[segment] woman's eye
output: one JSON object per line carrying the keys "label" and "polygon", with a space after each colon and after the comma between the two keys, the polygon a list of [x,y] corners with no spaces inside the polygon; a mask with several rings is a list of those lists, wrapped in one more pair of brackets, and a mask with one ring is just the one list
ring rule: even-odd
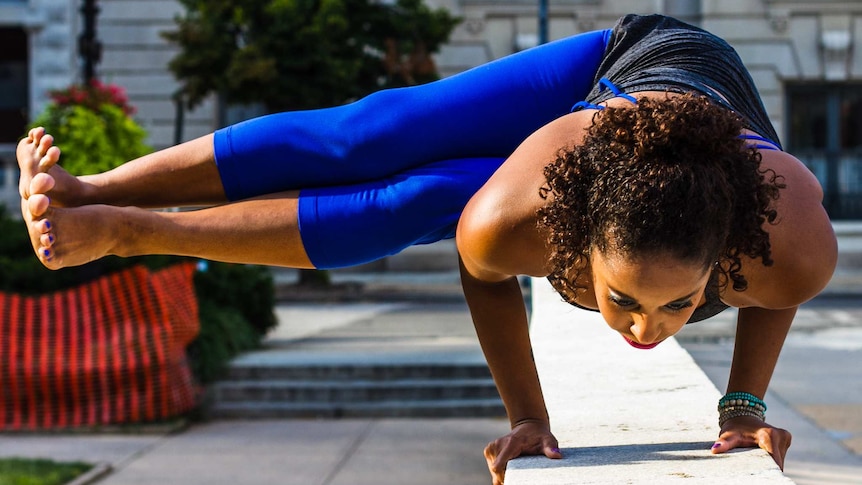
{"label": "woman's eye", "polygon": [[631,307],[636,305],[636,302],[630,299],[614,297],[615,296],[610,296],[609,299],[611,302],[620,307],[625,308]]}
{"label": "woman's eye", "polygon": [[665,306],[667,308],[672,311],[676,312],[681,311],[693,305],[691,301],[685,301],[687,302],[671,303]]}

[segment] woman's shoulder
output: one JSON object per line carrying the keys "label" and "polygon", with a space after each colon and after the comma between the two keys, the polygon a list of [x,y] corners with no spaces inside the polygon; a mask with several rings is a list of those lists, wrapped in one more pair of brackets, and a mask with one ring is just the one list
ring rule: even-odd
{"label": "woman's shoulder", "polygon": [[459,220],[456,235],[458,251],[466,269],[474,276],[482,280],[498,280],[508,276],[524,274],[535,276],[544,276],[545,245],[536,222],[540,185],[537,181],[520,179],[521,186],[503,174],[497,173],[495,182],[486,184],[467,204]]}
{"label": "woman's shoulder", "polygon": [[559,155],[560,150],[580,142],[586,129],[590,124],[594,113],[576,112],[558,118],[535,132],[524,141],[471,199],[463,211],[458,225],[457,244],[466,267],[491,278],[496,276],[522,274],[537,276],[546,276],[547,246],[537,222],[537,210],[547,202],[540,193],[547,181],[544,174],[544,168]]}
{"label": "woman's shoulder", "polygon": [[826,285],[831,278],[837,261],[837,242],[830,220],[822,204],[823,192],[818,180],[803,163],[789,153],[778,151],[762,151],[762,168],[766,177],[776,175],[783,186],[775,205],[777,217],[774,223],[765,223],[763,227],[769,234],[773,264],[765,267],[761,260],[744,259],[742,271],[748,282],[748,289],[741,293],[727,288],[721,298],[732,306],[758,306],[766,308],[785,308],[798,305],[816,296]]}

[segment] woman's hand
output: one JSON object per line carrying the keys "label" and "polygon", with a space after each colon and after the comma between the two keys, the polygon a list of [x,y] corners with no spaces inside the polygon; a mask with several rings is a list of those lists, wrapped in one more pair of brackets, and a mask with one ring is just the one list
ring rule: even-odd
{"label": "woman's hand", "polygon": [[784,461],[787,451],[791,444],[792,438],[791,433],[786,430],[774,427],[755,417],[744,416],[728,420],[721,429],[720,436],[712,448],[712,454],[723,453],[736,448],[743,448],[758,447],[763,449],[771,455],[779,467],[783,470]]}
{"label": "woman's hand", "polygon": [[504,436],[495,440],[487,445],[484,451],[485,456],[492,479],[493,485],[503,485],[506,468],[509,460],[525,455],[544,455],[549,458],[560,459],[562,455],[559,449],[557,440],[552,434],[547,423],[535,421],[528,421],[516,425],[511,432]]}

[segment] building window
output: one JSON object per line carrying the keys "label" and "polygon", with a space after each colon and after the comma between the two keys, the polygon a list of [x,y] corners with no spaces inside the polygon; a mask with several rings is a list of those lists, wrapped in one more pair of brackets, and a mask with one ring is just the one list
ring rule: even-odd
{"label": "building window", "polygon": [[0,28],[0,43],[3,47],[0,51],[0,144],[17,142],[25,132],[28,116],[28,45],[26,32],[20,28]]}
{"label": "building window", "polygon": [[836,84],[832,83],[787,86],[789,118],[787,149],[805,163],[818,178],[825,191],[824,205],[832,219],[862,219],[862,83]]}

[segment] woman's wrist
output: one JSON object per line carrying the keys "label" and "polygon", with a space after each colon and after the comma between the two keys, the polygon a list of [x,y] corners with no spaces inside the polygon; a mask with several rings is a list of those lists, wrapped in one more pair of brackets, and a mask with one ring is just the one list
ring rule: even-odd
{"label": "woman's wrist", "polygon": [[525,425],[535,425],[550,429],[550,423],[548,418],[531,418],[522,418],[517,420],[511,421],[511,428],[513,429]]}
{"label": "woman's wrist", "polygon": [[719,427],[723,427],[726,422],[732,419],[745,416],[757,418],[762,421],[765,421],[765,414],[767,407],[764,401],[758,397],[752,394],[744,392],[732,392],[724,395],[719,401],[717,409],[719,413]]}

